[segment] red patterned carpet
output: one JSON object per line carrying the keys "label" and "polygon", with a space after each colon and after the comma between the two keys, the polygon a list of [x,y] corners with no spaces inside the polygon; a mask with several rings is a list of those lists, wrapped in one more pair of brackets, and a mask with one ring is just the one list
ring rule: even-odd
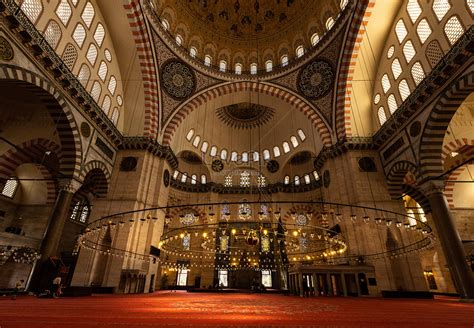
{"label": "red patterned carpet", "polygon": [[179,292],[173,293],[162,292],[149,295],[99,295],[77,298],[39,299],[29,296],[18,297],[15,302],[6,297],[0,298],[0,328],[36,327],[114,327],[257,327],[438,327],[474,327],[474,304],[468,304],[445,298],[434,300],[397,300],[366,298],[303,298],[292,296],[252,294],[208,294]]}

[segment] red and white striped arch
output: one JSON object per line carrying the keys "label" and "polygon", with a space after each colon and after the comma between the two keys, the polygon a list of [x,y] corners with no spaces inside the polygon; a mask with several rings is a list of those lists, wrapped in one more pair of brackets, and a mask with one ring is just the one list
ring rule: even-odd
{"label": "red and white striped arch", "polygon": [[354,72],[354,68],[356,64],[361,44],[372,9],[375,4],[375,0],[362,0],[357,2],[355,10],[354,18],[349,29],[341,60],[338,76],[336,99],[336,105],[335,126],[338,140],[352,136],[351,111],[351,104],[350,100],[352,91],[352,81]]}
{"label": "red and white striped arch", "polygon": [[147,28],[143,11],[140,4],[140,0],[123,0],[123,5],[126,11],[129,22],[136,44],[136,49],[140,62],[145,98],[144,135],[154,139],[159,134],[159,97],[158,74],[153,55],[152,45],[152,41]]}

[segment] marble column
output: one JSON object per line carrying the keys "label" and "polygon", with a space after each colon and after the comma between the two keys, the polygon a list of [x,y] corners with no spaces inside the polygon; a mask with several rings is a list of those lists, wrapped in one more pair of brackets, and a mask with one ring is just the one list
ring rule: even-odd
{"label": "marble column", "polygon": [[35,268],[35,271],[32,278],[31,286],[33,290],[40,290],[48,287],[51,282],[48,282],[49,278],[49,274],[46,273],[46,267],[44,264],[50,257],[59,255],[57,253],[71,204],[74,193],[79,189],[80,185],[77,181],[68,181],[62,184],[49,218],[47,226],[44,233],[40,249],[41,249],[41,258]]}
{"label": "marble column", "polygon": [[346,284],[345,275],[344,273],[341,273],[341,279],[343,291],[343,295],[347,297],[348,296],[347,292],[347,288]]}
{"label": "marble column", "polygon": [[455,226],[454,219],[449,209],[446,198],[440,188],[432,188],[427,192],[432,210],[432,218],[435,225],[440,242],[458,292],[463,299],[474,299],[474,278],[465,260],[466,256],[464,250],[461,239]]}
{"label": "marble column", "polygon": [[326,274],[327,286],[328,286],[327,293],[328,297],[329,295],[333,296],[332,285],[332,283],[330,273],[328,273]]}

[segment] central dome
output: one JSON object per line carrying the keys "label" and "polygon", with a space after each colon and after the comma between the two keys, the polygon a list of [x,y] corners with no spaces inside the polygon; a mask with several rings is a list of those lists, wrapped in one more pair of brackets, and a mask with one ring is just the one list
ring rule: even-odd
{"label": "central dome", "polygon": [[221,38],[227,38],[231,41],[249,41],[255,45],[257,39],[264,39],[278,37],[282,31],[297,23],[302,18],[301,15],[307,13],[311,7],[311,1],[291,0],[290,1],[284,0],[279,1],[271,0],[259,0],[255,1],[249,0],[216,0],[201,1],[195,0],[190,2],[180,1],[175,1],[175,3],[179,3],[180,11],[188,15],[195,23],[199,23],[203,27],[209,32]]}
{"label": "central dome", "polygon": [[157,4],[156,9],[163,25],[173,36],[178,44],[189,49],[191,56],[201,58],[209,66],[216,66],[222,71],[233,71],[237,73],[251,70],[251,65],[256,65],[258,69],[269,71],[268,63],[271,62],[271,66],[285,65],[293,58],[301,56],[305,50],[317,44],[320,38],[334,23],[338,16],[340,9],[340,1],[334,0],[190,0],[162,0]]}

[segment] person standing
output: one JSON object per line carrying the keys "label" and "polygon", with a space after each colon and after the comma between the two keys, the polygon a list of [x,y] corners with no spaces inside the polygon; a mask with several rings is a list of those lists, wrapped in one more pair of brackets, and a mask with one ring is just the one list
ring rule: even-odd
{"label": "person standing", "polygon": [[58,275],[55,279],[54,277],[52,289],[52,294],[53,298],[56,298],[60,296],[61,292],[61,277]]}
{"label": "person standing", "polygon": [[16,300],[18,293],[21,287],[22,289],[24,282],[23,278],[22,280],[18,280],[15,285],[15,286],[12,296],[12,300]]}

